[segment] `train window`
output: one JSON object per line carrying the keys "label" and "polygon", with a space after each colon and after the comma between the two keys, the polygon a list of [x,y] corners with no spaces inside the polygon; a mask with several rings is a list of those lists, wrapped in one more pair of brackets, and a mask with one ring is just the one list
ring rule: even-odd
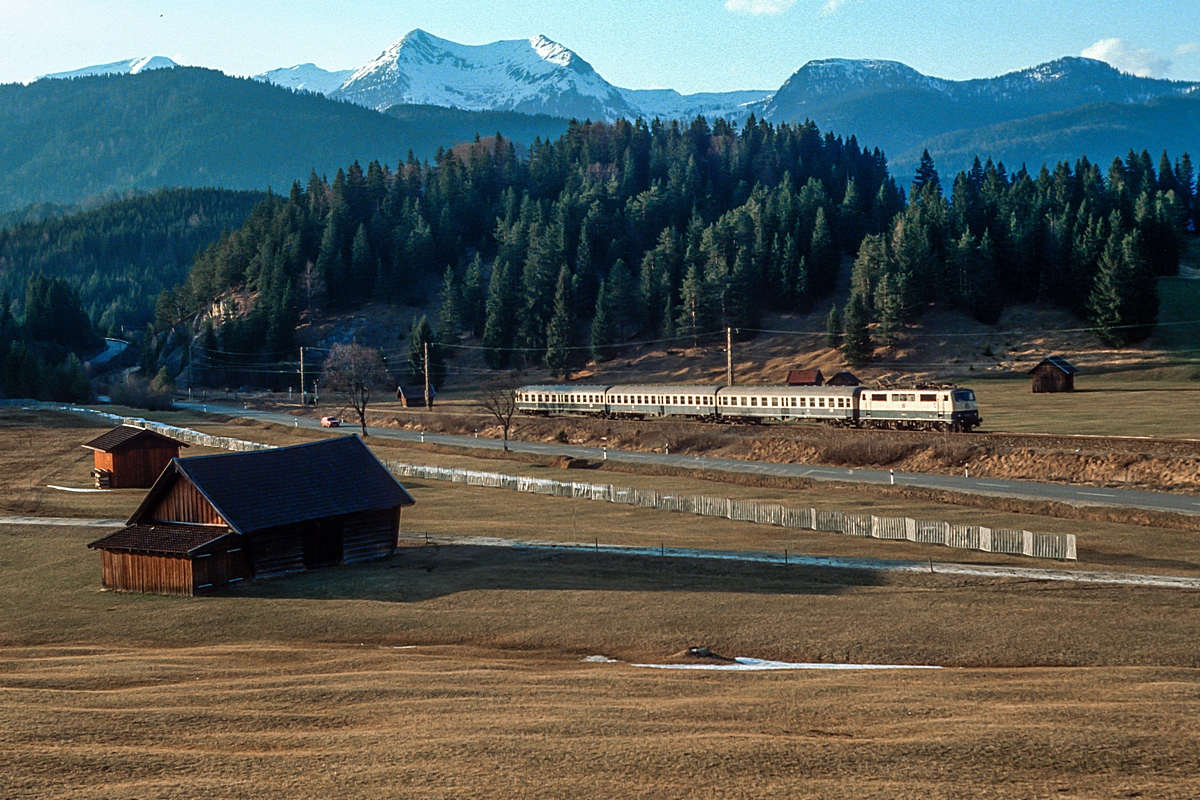
{"label": "train window", "polygon": [[872,394],[870,399],[874,402],[886,402],[887,398],[887,394]]}
{"label": "train window", "polygon": [[955,390],[953,393],[955,401],[966,402],[976,401],[975,393],[971,390]]}
{"label": "train window", "polygon": [[777,407],[778,405],[778,398],[776,397],[772,397],[771,400],[771,405]]}
{"label": "train window", "polygon": [[819,406],[823,408],[825,407],[825,398],[819,398]]}
{"label": "train window", "polygon": [[843,405],[843,398],[837,398],[837,407],[842,409]]}
{"label": "train window", "polygon": [[797,407],[797,398],[793,397],[791,399],[791,407]]}
{"label": "train window", "polygon": [[751,397],[750,400],[750,405],[753,406],[757,406],[757,402],[758,398],[756,397]]}
{"label": "train window", "polygon": [[742,406],[746,406],[747,404],[747,398],[745,397],[741,397],[740,401],[740,405]]}
{"label": "train window", "polygon": [[921,402],[936,402],[937,396],[933,394],[923,394],[919,397]]}

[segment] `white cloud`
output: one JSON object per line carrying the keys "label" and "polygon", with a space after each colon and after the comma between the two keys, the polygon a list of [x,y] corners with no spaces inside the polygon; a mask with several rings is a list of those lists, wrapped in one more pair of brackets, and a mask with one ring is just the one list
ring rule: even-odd
{"label": "white cloud", "polygon": [[846,0],[827,0],[821,11],[822,15],[829,15],[835,13],[841,6],[845,4]]}
{"label": "white cloud", "polygon": [[1171,68],[1171,60],[1159,56],[1152,50],[1138,48],[1119,38],[1112,38],[1099,41],[1083,50],[1081,56],[1106,62],[1121,71],[1141,77],[1161,77]]}
{"label": "white cloud", "polygon": [[732,12],[756,15],[773,15],[782,13],[795,5],[796,0],[726,0],[725,5],[726,9]]}
{"label": "white cloud", "polygon": [[1200,54],[1200,43],[1194,42],[1189,42],[1178,46],[1174,52],[1175,57],[1181,57],[1192,56]]}

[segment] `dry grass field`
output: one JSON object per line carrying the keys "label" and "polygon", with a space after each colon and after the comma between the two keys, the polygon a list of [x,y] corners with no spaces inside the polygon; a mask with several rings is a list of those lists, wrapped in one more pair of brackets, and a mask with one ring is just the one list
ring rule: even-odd
{"label": "dry grass field", "polygon": [[[1200,785],[1200,592],[991,580],[458,547],[409,546],[385,561],[324,569],[195,600],[99,592],[98,558],[84,546],[100,534],[93,528],[0,525],[0,749],[0,797],[727,797],[902,798],[997,797],[1195,797]],[[405,532],[445,532],[606,541],[769,550],[784,545],[783,531],[635,508],[412,481],[417,506],[405,512]],[[10,415],[0,426],[0,514],[121,518],[141,499],[140,490],[78,495],[45,489],[45,483],[85,486],[91,454],[77,447],[99,428],[69,415]],[[1020,522],[1035,531],[1070,526],[1080,537],[1081,568],[1130,569],[1190,574],[1198,561],[1193,533],[1028,517]],[[658,671],[632,665],[679,661],[682,650],[699,644],[723,654],[795,661],[941,665],[940,671],[730,673]],[[916,501],[842,488],[770,489],[659,476],[609,475],[620,483],[845,507],[852,503],[906,514]],[[961,560],[959,551],[789,533],[786,542],[807,552]],[[315,434],[249,424],[215,423],[213,432],[284,443]],[[387,457],[465,465],[471,460],[371,442]],[[564,471],[489,460],[484,468],[561,477]],[[979,511],[928,502],[921,513],[942,518]],[[592,654],[618,659],[616,663],[583,663]]]}

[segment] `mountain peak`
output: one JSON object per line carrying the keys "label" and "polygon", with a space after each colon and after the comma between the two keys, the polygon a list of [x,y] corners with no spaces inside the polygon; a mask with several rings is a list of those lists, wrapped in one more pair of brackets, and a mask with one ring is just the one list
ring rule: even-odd
{"label": "mountain peak", "polygon": [[145,71],[160,69],[169,69],[179,66],[176,62],[164,56],[142,56],[101,65],[96,65],[75,70],[50,74],[39,76],[39,79],[66,79],[102,75],[125,74],[138,74]]}
{"label": "mountain peak", "polygon": [[589,64],[572,51],[543,35],[517,40],[504,40],[482,45],[465,45],[438,38],[420,29],[414,29],[370,62],[353,73],[333,95],[379,110],[398,104],[425,104],[461,108],[467,110],[499,110],[582,118],[607,119],[636,115],[619,92],[596,73]]}

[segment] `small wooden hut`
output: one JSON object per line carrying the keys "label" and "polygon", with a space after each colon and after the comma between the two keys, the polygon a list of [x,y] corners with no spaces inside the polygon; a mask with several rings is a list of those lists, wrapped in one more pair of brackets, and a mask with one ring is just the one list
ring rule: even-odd
{"label": "small wooden hut", "polygon": [[149,488],[173,459],[179,457],[179,449],[188,445],[165,435],[133,425],[124,424],[81,446],[94,451],[94,466],[92,473],[96,487],[101,489],[132,488]]}
{"label": "small wooden hut", "polygon": [[1074,391],[1073,377],[1080,370],[1061,356],[1049,356],[1028,372],[1032,379],[1032,393],[1047,393],[1070,392]]}
{"label": "small wooden hut", "polygon": [[87,545],[101,552],[102,586],[112,590],[193,596],[247,580],[387,556],[395,552],[401,508],[415,501],[356,435],[269,450],[175,459],[161,475],[123,529]]}
{"label": "small wooden hut", "polygon": [[856,386],[860,385],[860,380],[852,373],[848,371],[840,371],[832,376],[826,381],[825,385],[830,386]]}
{"label": "small wooden hut", "polygon": [[804,370],[790,370],[787,377],[787,385],[792,386],[819,386],[824,385],[825,381],[824,377],[820,369],[808,369]]}
{"label": "small wooden hut", "polygon": [[[401,401],[402,408],[421,408],[426,407],[425,394],[424,386],[398,386],[396,393],[397,399]],[[432,386],[430,388],[429,407],[432,407],[436,398],[436,392]]]}

